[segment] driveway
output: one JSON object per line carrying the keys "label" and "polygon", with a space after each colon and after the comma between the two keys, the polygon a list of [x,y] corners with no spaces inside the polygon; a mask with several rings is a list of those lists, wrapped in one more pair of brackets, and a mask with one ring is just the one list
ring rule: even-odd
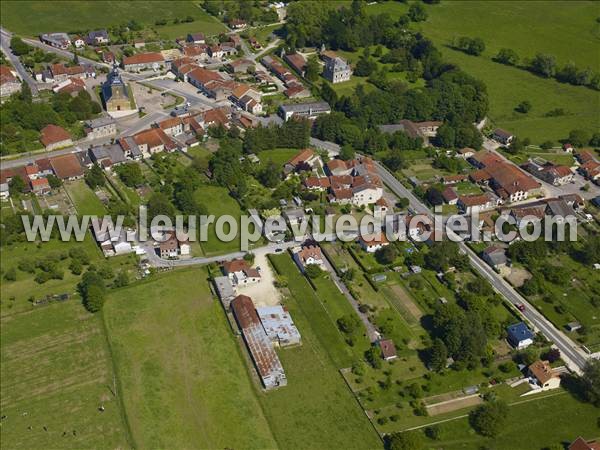
{"label": "driveway", "polygon": [[261,251],[255,254],[254,267],[260,267],[261,279],[260,283],[253,284],[242,287],[238,287],[238,293],[251,297],[255,306],[270,306],[279,305],[281,298],[281,294],[274,284],[276,279],[272,268],[269,263],[267,256],[267,252]]}

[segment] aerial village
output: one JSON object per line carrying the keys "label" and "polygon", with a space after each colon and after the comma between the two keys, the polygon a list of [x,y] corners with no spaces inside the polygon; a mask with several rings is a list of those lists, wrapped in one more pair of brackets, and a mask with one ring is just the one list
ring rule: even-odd
{"label": "aerial village", "polygon": [[[211,300],[226,318],[255,387],[266,396],[297,389],[287,356],[314,346],[313,330],[333,322],[323,354],[334,361],[335,371],[381,439],[399,430],[428,429],[455,413],[480,406],[496,395],[515,403],[561,391],[569,374],[580,373],[584,356],[599,354],[600,327],[589,305],[596,305],[600,260],[594,255],[576,262],[557,252],[566,269],[541,261],[521,238],[509,243],[498,238],[497,218],[511,219],[514,231],[542,226],[548,218],[573,218],[589,239],[600,230],[600,153],[590,145],[565,140],[542,151],[485,118],[471,125],[482,141],[472,146],[444,144],[449,120],[396,120],[368,122],[373,144],[361,146],[342,135],[363,132],[349,117],[354,99],[371,80],[361,75],[354,54],[326,44],[289,47],[281,34],[259,35],[246,20],[227,17],[224,30],[211,34],[202,27],[167,41],[148,41],[129,31],[127,43],[117,42],[109,27],[80,33],[52,32],[22,41],[38,59],[24,65],[12,59],[1,65],[1,100],[8,103],[26,87],[41,101],[85,106],[85,114],[67,119],[58,115],[21,148],[4,156],[0,173],[0,198],[6,211],[29,214],[94,215],[89,227],[101,264],[113,265],[144,284],[195,265],[205,267]],[[248,215],[260,231],[271,216],[285,219],[286,232],[276,241],[265,235],[247,251],[240,250],[239,242],[217,243],[211,226],[207,243],[179,236],[173,228],[160,230],[161,238],[142,242],[136,221],[140,205],[157,214],[213,214]],[[369,234],[346,229],[347,239],[315,239],[323,234],[312,218],[335,218],[372,216],[385,226]],[[435,212],[469,218],[467,230],[449,227],[466,238],[464,243],[446,242],[447,234],[413,218]],[[125,226],[119,233],[101,224],[102,216],[126,216]],[[286,4],[268,4],[284,24]],[[388,240],[386,227],[393,227],[399,242]],[[485,241],[469,242],[469,237],[483,233]],[[578,307],[564,306],[573,295]]]}

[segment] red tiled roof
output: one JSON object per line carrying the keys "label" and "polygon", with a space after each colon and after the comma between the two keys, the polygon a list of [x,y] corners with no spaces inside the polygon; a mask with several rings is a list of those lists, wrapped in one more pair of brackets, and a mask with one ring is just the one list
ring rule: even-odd
{"label": "red tiled roof", "polygon": [[29,164],[25,166],[25,171],[27,175],[34,175],[38,173],[39,173],[39,169],[37,165],[35,164]]}
{"label": "red tiled roof", "polygon": [[189,73],[188,77],[198,82],[203,85],[211,81],[222,81],[223,79],[219,73],[217,72],[202,68],[198,67]]}
{"label": "red tiled roof", "polygon": [[216,108],[204,112],[204,121],[207,125],[218,124],[225,126],[229,123],[227,116],[223,110],[218,108]]}
{"label": "red tiled roof", "polygon": [[303,162],[305,162],[312,158],[315,154],[313,150],[308,148],[302,150],[287,162],[287,164],[294,166],[296,166]]}
{"label": "red tiled roof", "polygon": [[54,172],[58,178],[63,179],[71,178],[75,177],[79,177],[83,175],[83,169],[79,160],[73,153],[67,154],[50,158],[50,163]]}
{"label": "red tiled roof", "polygon": [[364,235],[360,236],[359,240],[368,246],[382,245],[389,244],[389,242],[384,232],[379,232],[379,233],[368,235]]}
{"label": "red tiled roof", "polygon": [[223,263],[223,268],[226,274],[235,272],[239,272],[244,271],[250,269],[248,262],[242,259],[234,259],[234,260]]}
{"label": "red tiled roof", "polygon": [[520,191],[526,192],[540,187],[540,183],[534,180],[531,176],[527,175],[514,165],[507,163],[500,163],[485,168],[490,175],[494,184],[499,188],[505,191],[510,195]]}
{"label": "red tiled roof", "polygon": [[490,199],[489,194],[483,194],[479,195],[467,195],[458,197],[460,202],[467,207],[472,206],[477,206],[487,204]]}
{"label": "red tiled roof", "polygon": [[291,54],[286,54],[285,57],[286,61],[296,70],[299,72],[303,71],[306,65],[306,60],[301,54],[297,53],[293,53]]}
{"label": "red tiled roof", "polygon": [[49,184],[48,180],[45,178],[38,178],[30,181],[31,185],[31,186],[34,191],[37,190],[50,187]]}
{"label": "red tiled roof", "polygon": [[329,170],[333,172],[333,171],[338,169],[347,170],[348,168],[347,162],[339,159],[334,159],[327,162],[327,166]]}
{"label": "red tiled roof", "polygon": [[310,188],[326,188],[330,187],[330,182],[329,178],[325,177],[320,177],[312,176],[305,179],[304,182],[305,187]]}
{"label": "red tiled roof", "polygon": [[68,132],[63,128],[59,126],[53,124],[49,124],[41,130],[41,136],[40,140],[44,146],[48,147],[47,146],[67,140],[71,138]]}
{"label": "red tiled roof", "polygon": [[142,53],[134,55],[129,57],[125,57],[123,60],[123,65],[142,64],[146,64],[158,62],[164,62],[164,58],[162,54],[158,52],[150,52],[146,53]]}
{"label": "red tiled roof", "polygon": [[158,126],[163,130],[175,127],[181,124],[182,120],[181,119],[177,117],[172,117],[174,118],[169,118],[162,121],[158,123]]}
{"label": "red tiled roof", "polygon": [[391,339],[387,339],[379,341],[379,345],[381,349],[383,357],[384,358],[386,359],[391,358],[397,356],[397,355],[394,343]]}
{"label": "red tiled roof", "polygon": [[587,441],[581,437],[578,437],[568,448],[568,450],[600,450],[600,443],[599,443],[595,441]]}
{"label": "red tiled roof", "polygon": [[442,193],[442,195],[445,201],[448,202],[458,199],[458,195],[456,193],[451,187],[446,187]]}
{"label": "red tiled roof", "polygon": [[176,68],[178,69],[185,65],[194,64],[195,64],[194,60],[191,58],[186,56],[175,60],[171,63],[171,66]]}
{"label": "red tiled roof", "polygon": [[495,153],[488,151],[484,151],[477,152],[473,157],[474,161],[475,160],[484,167],[488,167],[496,164],[504,162],[503,158]]}
{"label": "red tiled roof", "polygon": [[16,81],[16,77],[13,74],[9,66],[4,65],[0,65],[0,84],[3,84]]}

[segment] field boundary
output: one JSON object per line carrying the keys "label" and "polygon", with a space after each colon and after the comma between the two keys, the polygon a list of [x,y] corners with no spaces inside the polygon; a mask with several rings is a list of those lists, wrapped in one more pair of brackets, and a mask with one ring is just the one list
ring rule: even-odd
{"label": "field boundary", "polygon": [[123,390],[121,381],[115,360],[114,359],[112,347],[108,334],[108,330],[105,319],[104,310],[102,310],[100,314],[100,318],[102,326],[103,335],[111,363],[115,385],[116,393],[113,393],[117,400],[119,407],[119,411],[125,430],[125,435],[126,441],[130,444],[132,448],[138,448],[133,435],[122,395]]}

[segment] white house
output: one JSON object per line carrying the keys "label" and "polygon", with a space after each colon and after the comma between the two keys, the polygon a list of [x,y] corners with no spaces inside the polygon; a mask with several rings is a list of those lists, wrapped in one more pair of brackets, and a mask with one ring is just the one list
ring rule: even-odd
{"label": "white house", "polygon": [[534,335],[524,322],[521,322],[507,327],[507,339],[510,344],[515,348],[519,350],[523,349],[527,347],[532,344],[534,339]]}
{"label": "white house", "polygon": [[369,253],[374,253],[378,250],[390,244],[384,232],[379,232],[379,233],[367,235],[360,236],[358,241],[361,247],[364,250]]}
{"label": "white house", "polygon": [[320,247],[316,245],[308,245],[302,248],[298,247],[293,250],[293,258],[301,270],[303,271],[306,266],[310,264],[315,264],[323,268],[324,268],[324,258]]}
{"label": "white house", "polygon": [[352,203],[356,206],[365,206],[369,204],[375,203],[382,198],[383,194],[383,189],[379,186],[370,183],[366,183],[352,188]]}
{"label": "white house", "polygon": [[250,266],[244,259],[234,259],[236,260],[225,262],[223,265],[223,269],[224,275],[228,276],[234,286],[250,284],[256,283],[261,281],[261,276],[258,270],[250,267]]}

